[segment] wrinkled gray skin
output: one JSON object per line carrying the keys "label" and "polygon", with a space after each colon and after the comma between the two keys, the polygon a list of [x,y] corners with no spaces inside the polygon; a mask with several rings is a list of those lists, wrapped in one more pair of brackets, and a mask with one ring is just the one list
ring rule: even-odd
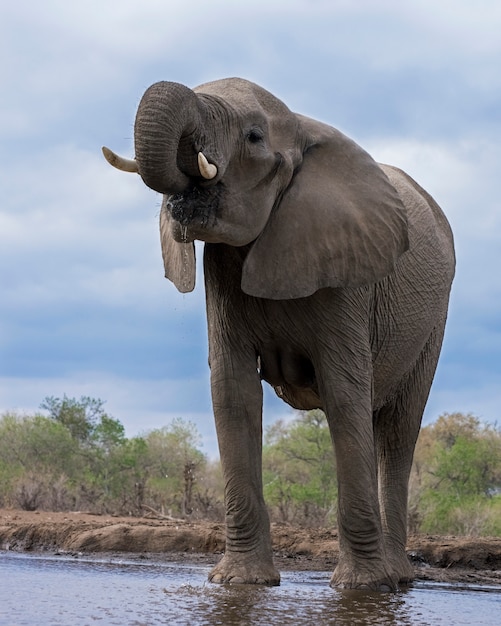
{"label": "wrinkled gray skin", "polygon": [[[165,196],[161,216],[161,236],[166,275],[182,291],[193,290],[195,275],[193,239],[203,240],[212,398],[225,484],[226,518],[226,552],[209,577],[212,582],[279,584],[279,574],[273,565],[268,516],[262,494],[262,379],[272,385],[279,396],[296,409],[324,409],[337,456],[340,557],[330,583],[337,587],[392,590],[413,576],[405,551],[408,481],[415,443],[440,352],[455,261],[452,234],[445,216],[432,198],[401,170],[377,164],[366,152],[334,128],[291,112],[282,102],[258,86],[237,78],[208,83],[192,90],[175,83],[159,82],[148,89],[139,105],[135,126],[136,160],[144,183]],[[198,150],[218,169],[212,181],[203,179],[197,165]]]}

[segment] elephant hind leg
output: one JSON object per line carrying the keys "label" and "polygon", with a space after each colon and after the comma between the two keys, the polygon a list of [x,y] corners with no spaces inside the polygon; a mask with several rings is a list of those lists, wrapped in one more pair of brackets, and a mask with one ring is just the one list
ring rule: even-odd
{"label": "elephant hind leg", "polygon": [[413,369],[404,381],[397,396],[389,403],[376,412],[374,416],[374,433],[378,470],[378,487],[382,526],[387,557],[400,582],[412,580],[413,571],[406,554],[407,526],[408,484],[416,441],[419,433],[422,418],[435,372],[441,347],[444,326],[440,325],[433,330]]}

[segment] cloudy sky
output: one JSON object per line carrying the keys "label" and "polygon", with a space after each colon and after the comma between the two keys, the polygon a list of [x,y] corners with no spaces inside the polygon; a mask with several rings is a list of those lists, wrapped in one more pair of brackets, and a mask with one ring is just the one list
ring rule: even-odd
{"label": "cloudy sky", "polygon": [[[405,169],[438,200],[448,215],[455,234],[458,264],[444,349],[425,417],[429,422],[443,412],[471,412],[491,423],[501,418],[501,6],[498,0],[300,0],[237,2],[229,0],[86,0],[85,4],[54,0],[20,0],[1,3],[0,25],[0,410],[35,411],[45,396],[96,397],[106,401],[106,410],[125,425],[128,437],[167,424],[176,416],[194,421],[204,438],[204,452],[215,452],[215,436],[210,407],[203,286],[199,275],[196,292],[182,296],[163,277],[157,222],[161,197],[144,186],[138,176],[121,174],[107,165],[99,151],[103,144],[126,156],[133,156],[133,120],[142,92],[156,80],[173,80],[192,87],[210,80],[236,75],[255,81],[278,96],[292,109],[334,125],[366,148],[376,159]],[[266,392],[266,423],[290,414],[287,407]]]}

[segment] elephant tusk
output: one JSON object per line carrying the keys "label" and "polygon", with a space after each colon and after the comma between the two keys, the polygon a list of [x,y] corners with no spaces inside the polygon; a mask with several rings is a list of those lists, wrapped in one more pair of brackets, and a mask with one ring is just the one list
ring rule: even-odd
{"label": "elephant tusk", "polygon": [[202,152],[198,152],[198,164],[200,172],[203,178],[210,180],[216,177],[218,172],[217,168],[214,164],[210,164],[205,156]]}
{"label": "elephant tusk", "polygon": [[109,163],[114,167],[122,171],[134,173],[138,173],[139,171],[137,163],[135,160],[132,160],[121,157],[113,152],[113,151],[106,147],[102,147],[102,151],[104,156]]}

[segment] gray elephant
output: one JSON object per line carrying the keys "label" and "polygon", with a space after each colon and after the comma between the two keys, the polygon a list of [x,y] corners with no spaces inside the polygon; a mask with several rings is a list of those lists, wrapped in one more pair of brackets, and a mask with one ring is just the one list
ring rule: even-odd
{"label": "gray elephant", "polygon": [[324,409],[336,452],[339,487],[338,524],[340,555],[330,584],[337,587],[391,590],[414,576],[405,552],[408,482],[415,444],[441,347],[455,262],[452,234],[447,220],[435,201],[405,173],[391,166],[377,164],[364,150],[333,127],[294,113],[268,91],[246,80],[232,78],[208,83],[192,90],[178,83],[158,82],[145,91],[135,121],[135,160],[126,160],[103,148],[107,160],[120,169],[139,173],[145,184],[163,195],[160,225],[165,274],[182,293],[193,290],[195,278],[194,239],[205,241],[204,262],[212,399],[225,485],[226,553],[209,575],[210,581],[278,585],[280,577],[273,563],[268,514],[262,492],[262,380],[268,382],[280,397],[297,410]]}

